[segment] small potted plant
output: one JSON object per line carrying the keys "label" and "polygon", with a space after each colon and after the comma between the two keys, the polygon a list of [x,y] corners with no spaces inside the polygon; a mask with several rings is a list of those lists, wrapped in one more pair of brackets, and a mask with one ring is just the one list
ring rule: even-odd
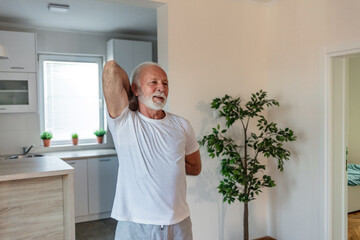
{"label": "small potted plant", "polygon": [[40,136],[43,141],[44,147],[49,147],[50,145],[50,140],[51,140],[53,136],[51,132],[43,131],[45,132],[42,132]]}
{"label": "small potted plant", "polygon": [[106,133],[106,132],[105,130],[101,128],[101,129],[95,131],[94,134],[95,134],[97,138],[97,142],[101,144],[103,141],[103,137]]}
{"label": "small potted plant", "polygon": [[78,134],[77,133],[73,133],[72,136],[72,144],[74,145],[78,145]]}

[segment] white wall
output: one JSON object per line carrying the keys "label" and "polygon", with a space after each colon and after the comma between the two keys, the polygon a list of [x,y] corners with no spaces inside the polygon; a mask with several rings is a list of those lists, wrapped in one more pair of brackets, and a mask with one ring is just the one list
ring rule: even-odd
{"label": "white wall", "polygon": [[[257,222],[257,226],[251,225],[252,237],[268,234],[280,240],[290,240],[303,239],[316,240],[325,238],[324,191],[324,137],[325,109],[324,105],[325,79],[325,52],[331,47],[360,42],[359,14],[360,2],[356,0],[343,1],[339,0],[297,0],[275,1],[263,5],[248,1],[224,0],[170,1],[162,0],[168,3],[168,41],[167,54],[169,68],[171,101],[170,110],[188,118],[192,123],[199,138],[208,132],[212,122],[212,114],[207,107],[211,99],[227,93],[237,96],[247,96],[249,92],[264,88],[281,103],[281,108],[268,112],[272,119],[295,130],[298,140],[289,146],[293,154],[291,160],[285,166],[284,173],[279,174],[275,168],[271,166],[271,173],[275,178],[277,186],[269,191],[269,197],[264,196],[252,206],[252,223]],[[193,216],[195,239],[242,239],[242,207],[223,207],[219,202],[215,187],[217,183],[216,162],[207,158],[206,153],[202,151],[204,170],[199,177],[189,179],[189,200]],[[262,217],[266,216],[265,202],[269,203],[267,223]]]}
{"label": "white wall", "polygon": [[276,176],[277,187],[269,192],[269,235],[281,240],[297,240],[303,239],[316,240],[321,239],[319,222],[321,217],[319,201],[322,186],[319,186],[319,172],[318,163],[321,159],[323,150],[321,144],[323,90],[321,86],[324,74],[323,62],[325,58],[323,50],[326,38],[326,10],[324,5],[327,1],[288,0],[290,1],[279,1],[270,7],[269,19],[270,29],[268,88],[272,96],[280,101],[281,107],[277,110],[270,113],[274,120],[293,129],[298,137],[297,141],[291,145],[292,159],[285,166],[284,174],[277,174],[277,170],[273,166],[271,173]]}
{"label": "white wall", "polygon": [[360,42],[360,30],[358,26],[360,19],[358,12],[360,8],[360,2],[353,0],[348,1],[336,0],[289,0],[285,1],[276,1],[269,8],[269,60],[268,87],[272,95],[283,103],[279,110],[271,114],[273,119],[294,129],[299,138],[293,146],[293,158],[287,165],[283,174],[278,174],[276,178],[278,185],[275,190],[269,193],[270,212],[269,233],[280,240],[313,239],[313,240],[324,239],[324,222],[326,221],[323,210],[324,204],[323,194],[324,188],[324,182],[323,178],[325,169],[323,164],[324,150],[324,93],[326,88],[325,81],[325,56],[326,50],[335,46],[344,46],[356,42]]}
{"label": "white wall", "polygon": [[360,164],[360,120],[360,109],[359,105],[360,101],[360,57],[356,57],[354,58],[350,58],[348,62],[349,64],[349,90],[348,113],[348,148],[349,152],[348,157],[348,163]]}
{"label": "white wall", "polygon": [[[169,4],[159,10],[160,20],[169,19],[167,24],[158,25],[159,56],[160,64],[168,59],[168,67],[170,90],[170,111],[189,119],[196,133],[198,139],[209,133],[215,123],[209,104],[214,97],[222,97],[225,93],[246,98],[250,93],[265,87],[267,76],[267,10],[264,6],[246,1],[212,0],[183,0],[181,1],[163,1]],[[188,177],[188,201],[190,205],[193,225],[194,239],[201,240],[232,239],[242,239],[243,228],[242,223],[243,216],[242,205],[237,203],[231,206],[222,203],[222,197],[217,192],[216,188],[219,183],[219,161],[210,159],[207,155],[205,150],[201,149],[203,170],[199,177]],[[250,234],[252,238],[265,236],[267,231],[266,221],[267,214],[266,191],[260,198],[250,204]]]}
{"label": "white wall", "polygon": [[[31,152],[44,152],[55,151],[103,148],[108,148],[113,147],[112,139],[109,130],[107,135],[109,143],[100,145],[79,146],[59,147],[45,148],[41,146],[39,115],[38,113],[17,113],[15,114],[0,114],[0,155],[8,155],[22,153],[22,148],[26,146],[35,145]],[[37,52],[46,53],[58,53],[81,54],[85,54],[96,55],[106,57],[106,42],[112,38],[136,39],[141,40],[152,40],[156,52],[156,41],[151,38],[146,38],[146,36],[129,36],[97,34],[98,33],[81,33],[61,31],[37,30],[26,30],[6,28],[6,30],[23,31],[31,31],[37,33]]]}

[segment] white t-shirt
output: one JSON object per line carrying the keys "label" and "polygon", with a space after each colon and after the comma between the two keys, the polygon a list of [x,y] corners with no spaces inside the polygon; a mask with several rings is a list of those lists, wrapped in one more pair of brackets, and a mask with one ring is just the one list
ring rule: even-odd
{"label": "white t-shirt", "polygon": [[118,118],[112,119],[108,114],[108,124],[111,131],[118,156],[119,164],[116,192],[111,217],[121,221],[128,221],[146,224],[165,225],[174,224],[180,222],[190,215],[189,208],[186,201],[186,186],[185,155],[188,155],[198,150],[199,146],[196,140],[194,132],[189,122],[183,118],[167,112],[165,118],[157,120],[148,118],[137,111],[132,111],[127,107]]}

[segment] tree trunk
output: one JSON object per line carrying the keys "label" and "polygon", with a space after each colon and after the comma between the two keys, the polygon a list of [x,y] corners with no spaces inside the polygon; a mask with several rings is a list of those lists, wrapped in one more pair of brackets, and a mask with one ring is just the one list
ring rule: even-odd
{"label": "tree trunk", "polygon": [[244,224],[243,222],[244,230],[244,240],[249,240],[249,233],[248,218],[248,202],[245,202],[244,205],[244,220],[243,218]]}

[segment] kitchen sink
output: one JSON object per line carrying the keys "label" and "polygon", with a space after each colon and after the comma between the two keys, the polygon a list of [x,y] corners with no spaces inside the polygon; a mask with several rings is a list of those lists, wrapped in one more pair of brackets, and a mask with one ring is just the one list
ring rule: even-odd
{"label": "kitchen sink", "polygon": [[6,158],[9,159],[14,159],[29,158],[38,157],[42,157],[45,155],[39,154],[30,154],[26,155],[14,155]]}

